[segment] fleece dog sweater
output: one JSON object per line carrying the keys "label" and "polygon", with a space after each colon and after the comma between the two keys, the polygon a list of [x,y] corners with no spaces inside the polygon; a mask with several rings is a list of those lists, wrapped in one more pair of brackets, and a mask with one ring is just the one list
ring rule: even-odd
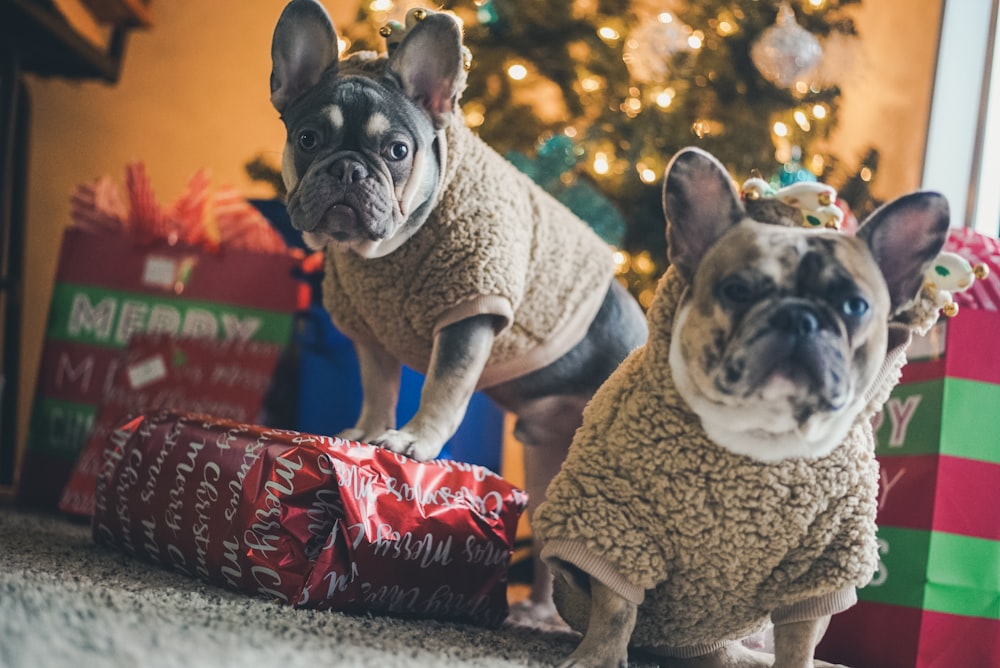
{"label": "fleece dog sweater", "polygon": [[649,313],[650,337],[648,344],[634,352],[598,391],[586,409],[568,457],[534,517],[532,526],[544,542],[542,558],[569,582],[575,605],[560,605],[560,612],[578,631],[586,629],[588,597],[583,596],[584,574],[593,576],[640,608],[632,644],[670,656],[695,657],[761,630],[770,619],[777,623],[811,619],[845,610],[857,600],[854,588],[868,584],[878,563],[875,524],[878,477],[870,419],[887,399],[899,376],[911,330],[902,325],[890,325],[890,351],[868,395],[868,404],[842,444],[826,457],[763,463],[728,451],[708,439],[698,418],[675,391],[668,362],[672,321],[686,284],[672,266],[663,277]]}
{"label": "fleece dog sweater", "polygon": [[[541,368],[561,357],[582,339],[600,307],[615,272],[611,248],[583,222],[466,128],[459,113],[455,119],[438,137],[443,158],[442,188],[433,212],[420,229],[398,249],[382,258],[364,259],[353,254],[327,250],[323,300],[337,327],[354,339],[376,341],[406,365],[426,373],[435,333],[444,327],[474,315],[495,315],[499,331],[478,388],[493,386]],[[373,76],[381,59],[368,64],[359,72]]]}

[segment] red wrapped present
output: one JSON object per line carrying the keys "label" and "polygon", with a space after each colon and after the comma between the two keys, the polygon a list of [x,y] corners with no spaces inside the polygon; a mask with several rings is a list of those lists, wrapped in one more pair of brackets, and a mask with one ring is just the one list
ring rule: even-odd
{"label": "red wrapped present", "polygon": [[98,478],[93,530],[95,540],[178,571],[249,594],[266,596],[297,607],[378,613],[469,622],[496,628],[507,616],[506,578],[518,520],[528,496],[483,467],[446,461],[421,463],[376,447],[333,438],[265,428],[191,414],[163,412],[135,417],[112,433],[102,473]]}

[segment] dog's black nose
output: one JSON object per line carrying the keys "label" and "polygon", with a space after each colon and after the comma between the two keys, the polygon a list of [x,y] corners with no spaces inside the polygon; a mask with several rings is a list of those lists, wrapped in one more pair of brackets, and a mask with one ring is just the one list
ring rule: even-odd
{"label": "dog's black nose", "polygon": [[820,327],[819,320],[812,309],[804,305],[794,304],[780,309],[772,318],[772,325],[776,328],[791,335],[799,337],[807,337],[817,332]]}
{"label": "dog's black nose", "polygon": [[331,176],[344,184],[352,184],[367,178],[368,173],[364,165],[355,160],[349,159],[342,159],[334,162],[330,167]]}

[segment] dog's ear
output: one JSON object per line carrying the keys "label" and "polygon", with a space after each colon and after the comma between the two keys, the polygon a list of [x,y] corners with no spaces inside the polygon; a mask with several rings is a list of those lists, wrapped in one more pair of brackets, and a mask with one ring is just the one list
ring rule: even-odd
{"label": "dog's ear", "polygon": [[904,196],[884,205],[871,214],[859,228],[857,236],[866,242],[883,275],[889,289],[892,313],[916,297],[924,281],[924,274],[941,250],[946,240],[949,226],[949,210],[946,198],[942,194],[931,192],[918,192]]}
{"label": "dog's ear", "polygon": [[406,95],[428,114],[437,129],[446,125],[457,108],[458,98],[464,88],[466,79],[463,54],[461,29],[456,20],[447,14],[427,12],[426,16],[417,22],[391,54],[386,70],[388,75],[397,81]]}
{"label": "dog's ear", "polygon": [[678,152],[666,169],[663,190],[663,208],[667,223],[668,258],[690,282],[704,253],[727,231],[744,217],[745,213],[734,185],[725,168],[716,158],[701,149],[690,147]]}
{"label": "dog's ear", "polygon": [[324,7],[315,0],[292,0],[284,9],[275,28],[272,41],[272,71],[270,79],[271,103],[281,114],[291,101],[316,84],[325,70],[332,66],[336,67],[339,55],[338,39],[332,22]]}

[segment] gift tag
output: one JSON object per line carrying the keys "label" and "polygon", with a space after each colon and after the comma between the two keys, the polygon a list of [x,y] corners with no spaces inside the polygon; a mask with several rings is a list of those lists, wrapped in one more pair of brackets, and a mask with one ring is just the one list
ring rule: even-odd
{"label": "gift tag", "polygon": [[127,375],[129,384],[132,390],[137,391],[151,384],[158,382],[167,376],[167,366],[162,356],[158,355],[130,365],[127,370]]}

